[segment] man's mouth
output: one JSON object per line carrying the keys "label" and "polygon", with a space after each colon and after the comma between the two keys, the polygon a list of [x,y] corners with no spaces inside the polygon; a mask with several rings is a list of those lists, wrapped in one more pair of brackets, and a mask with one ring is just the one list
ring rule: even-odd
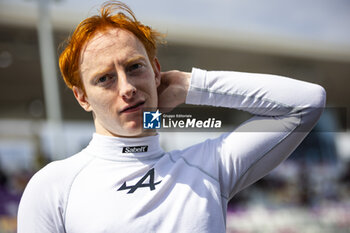
{"label": "man's mouth", "polygon": [[130,106],[128,106],[121,111],[121,113],[129,113],[134,112],[140,110],[143,106],[145,102],[146,101],[141,101],[139,102],[134,105]]}

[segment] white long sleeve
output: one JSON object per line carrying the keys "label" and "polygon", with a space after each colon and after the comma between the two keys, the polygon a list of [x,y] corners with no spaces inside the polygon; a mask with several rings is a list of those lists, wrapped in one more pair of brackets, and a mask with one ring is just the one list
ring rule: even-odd
{"label": "white long sleeve", "polygon": [[[295,149],[316,123],[322,112],[325,102],[325,90],[317,85],[272,75],[254,74],[235,72],[210,72],[194,69],[192,73],[191,83],[186,102],[192,104],[219,106],[244,110],[256,115],[231,132],[226,133],[218,138],[205,141],[182,150],[164,152],[159,145],[159,135],[139,138],[125,138],[111,137],[94,134],[90,144],[78,154],[64,160],[51,163],[37,173],[27,185],[19,207],[18,222],[18,233],[63,233],[138,232],[225,233],[225,227],[227,202],[237,192],[263,176],[280,163]],[[141,148],[148,148],[128,153],[125,148]]]}
{"label": "white long sleeve", "polygon": [[318,85],[274,75],[237,72],[217,71],[208,72],[203,70],[193,69],[192,74],[190,90],[187,97],[186,103],[193,104],[219,106],[244,110],[256,115],[238,127],[234,132],[226,134],[215,140],[208,140],[208,149],[213,148],[212,153],[219,157],[220,163],[219,171],[220,181],[226,189],[222,191],[224,196],[229,198],[242,189],[265,175],[290,155],[317,122],[324,108],[326,95],[324,89]]}

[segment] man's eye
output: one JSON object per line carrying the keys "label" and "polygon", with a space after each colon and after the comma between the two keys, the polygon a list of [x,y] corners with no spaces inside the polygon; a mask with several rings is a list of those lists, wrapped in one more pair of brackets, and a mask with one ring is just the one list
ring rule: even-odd
{"label": "man's eye", "polygon": [[128,67],[128,71],[130,71],[128,72],[136,70],[142,67],[142,64],[141,63],[138,63],[134,64]]}
{"label": "man's eye", "polygon": [[104,77],[100,77],[98,80],[98,83],[101,83],[106,81],[107,79],[107,77],[106,76],[102,76]]}
{"label": "man's eye", "polygon": [[97,80],[97,84],[101,84],[106,82],[112,79],[112,76],[108,75],[106,75],[99,77]]}

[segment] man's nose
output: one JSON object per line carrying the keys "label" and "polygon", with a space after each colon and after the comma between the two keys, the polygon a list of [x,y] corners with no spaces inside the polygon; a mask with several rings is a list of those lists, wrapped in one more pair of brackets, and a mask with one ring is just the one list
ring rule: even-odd
{"label": "man's nose", "polygon": [[135,93],[136,95],[136,90],[137,90],[134,85],[130,82],[130,78],[126,77],[128,76],[124,74],[118,77],[118,82],[119,90],[120,94],[124,100],[129,100],[134,97]]}

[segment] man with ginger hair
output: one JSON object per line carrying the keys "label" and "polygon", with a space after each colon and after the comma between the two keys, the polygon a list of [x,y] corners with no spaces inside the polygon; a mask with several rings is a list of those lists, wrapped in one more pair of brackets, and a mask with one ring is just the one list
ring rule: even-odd
{"label": "man with ginger hair", "polygon": [[[325,91],[321,86],[274,75],[219,71],[209,71],[193,68],[191,73],[179,71],[161,72],[159,62],[156,56],[156,47],[161,38],[160,34],[137,21],[132,11],[125,5],[119,2],[108,2],[102,6],[100,15],[89,17],[79,24],[60,57],[60,68],[64,79],[83,109],[92,113],[96,131],[89,145],[80,152],[64,160],[52,162],[35,174],[27,186],[20,204],[18,218],[18,233],[55,233],[142,232],[225,232],[227,203],[236,193],[261,178],[283,161],[300,143],[317,122],[325,104]],[[181,150],[166,152],[159,146],[159,136],[155,130],[143,131],[142,126],[142,110],[148,108],[173,108],[183,103],[216,106],[245,110],[255,115],[233,131]],[[273,130],[263,132],[251,129],[273,126]]]}

